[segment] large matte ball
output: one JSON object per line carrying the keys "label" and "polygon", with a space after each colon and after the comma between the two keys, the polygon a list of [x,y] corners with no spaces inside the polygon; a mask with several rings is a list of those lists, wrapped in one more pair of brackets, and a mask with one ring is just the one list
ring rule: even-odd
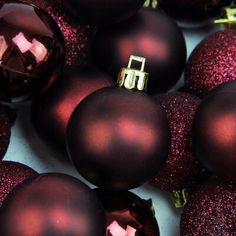
{"label": "large matte ball", "polygon": [[68,151],[73,162],[81,175],[97,186],[108,189],[119,190],[126,190],[139,186],[154,176],[158,171],[166,159],[169,148],[170,139],[169,130],[169,126],[164,112],[152,98],[143,92],[134,92],[121,88],[104,88],[92,94],[84,99],[74,111],[69,122],[67,139]]}
{"label": "large matte ball", "polygon": [[4,202],[0,210],[0,234],[3,236],[31,236],[35,235],[46,236],[52,235],[81,236],[105,236],[105,216],[103,207],[98,199],[91,189],[75,178],[61,174],[42,174],[37,177],[24,182],[16,187],[8,196]]}
{"label": "large matte ball", "polygon": [[[85,0],[87,1],[81,0],[68,0],[63,2],[64,6],[69,9],[72,15],[79,19],[83,22],[91,24],[98,26],[101,26],[119,22],[135,14],[138,10],[144,4],[145,0],[112,0],[106,1],[108,0]],[[56,0],[60,2],[63,0]]]}
{"label": "large matte ball", "polygon": [[29,178],[30,178],[34,177],[38,175],[36,171],[25,165],[20,163],[9,161],[1,161],[0,164],[0,206],[1,206],[3,202],[13,188],[15,187],[23,181]]}
{"label": "large matte ball", "polygon": [[44,11],[34,6],[23,3],[1,3],[0,8],[0,37],[1,43],[0,58],[1,62],[0,67],[0,99],[8,102],[25,100],[33,97],[41,91],[46,89],[51,86],[58,76],[59,73],[64,62],[64,43],[62,34],[55,21]]}
{"label": "large matte ball", "polygon": [[199,43],[192,53],[187,64],[185,74],[185,86],[186,90],[198,96],[203,97],[209,93],[213,89],[222,84],[236,79],[236,59],[235,61],[236,54],[236,30],[230,29],[231,30],[220,31],[212,34]]}
{"label": "large matte ball", "polygon": [[36,130],[39,135],[43,140],[57,151],[65,153],[65,142],[66,130],[67,124],[72,113],[76,106],[87,96],[93,92],[99,89],[104,87],[108,87],[114,84],[113,80],[107,75],[101,72],[94,67],[90,66],[85,68],[73,67],[66,67],[63,75],[61,79],[48,91],[33,101],[31,109],[31,119]]}
{"label": "large matte ball", "polygon": [[171,192],[177,190],[189,189],[191,190],[195,188],[208,176],[204,168],[199,161],[195,156],[192,150],[192,125],[194,116],[199,105],[201,101],[198,97],[186,93],[176,92],[174,93],[168,93],[159,95],[155,97],[160,104],[166,112],[167,118],[170,124],[171,136],[171,148],[167,160],[156,177],[153,179],[152,184],[164,190]]}
{"label": "large matte ball", "polygon": [[[153,209],[152,200],[144,200],[132,193],[127,191],[123,192],[113,192],[107,191],[100,189],[94,189],[95,193],[97,194],[103,205],[106,211],[106,215],[107,235],[112,236],[128,235],[141,236],[159,236],[159,229],[157,221],[155,217],[155,213]],[[120,234],[116,233],[119,232]]]}
{"label": "large matte ball", "polygon": [[177,26],[173,20],[160,10],[144,8],[139,11],[139,13],[127,21],[99,31],[96,36],[93,45],[93,51],[94,57],[97,63],[115,78],[116,78],[121,67],[126,64],[129,59],[130,55],[139,55],[146,58],[146,69],[149,73],[149,77],[148,92],[154,93],[168,90],[179,80],[186,62],[186,47],[183,35],[181,31]]}
{"label": "large matte ball", "polygon": [[216,179],[209,181],[205,184],[189,198],[188,202],[184,209],[181,219],[181,236],[200,236],[204,235],[211,236],[221,235],[228,236],[233,236],[236,232],[235,228],[236,228],[235,218],[236,214],[235,210],[236,194],[236,186],[226,182]]}
{"label": "large matte ball", "polygon": [[196,154],[198,158],[207,169],[215,174],[220,176],[228,180],[236,181],[236,159],[235,155],[236,151],[236,131],[235,127],[236,119],[236,92],[229,91],[213,93],[204,99],[199,108],[194,119],[193,128],[193,133],[194,149]]}

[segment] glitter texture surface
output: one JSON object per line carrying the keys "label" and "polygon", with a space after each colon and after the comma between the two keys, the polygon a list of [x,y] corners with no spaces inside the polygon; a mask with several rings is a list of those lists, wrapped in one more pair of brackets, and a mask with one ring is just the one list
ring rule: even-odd
{"label": "glitter texture surface", "polygon": [[28,178],[36,176],[38,174],[34,170],[29,167],[19,163],[10,161],[2,161],[0,164],[0,206],[1,206],[4,200],[9,193],[15,186],[23,181]]}
{"label": "glitter texture surface", "polygon": [[64,8],[62,1],[50,0],[27,0],[28,3],[33,4],[43,9],[49,13],[57,23],[62,32],[65,41],[66,55],[66,63],[69,65],[80,65],[86,58],[88,51],[88,47],[92,33],[92,32],[89,26],[84,26],[76,21]]}
{"label": "glitter texture surface", "polygon": [[235,80],[236,76],[236,30],[231,29],[229,30],[221,31],[213,34],[204,39],[195,49],[191,55],[186,67],[185,76],[186,89],[190,92],[195,94],[203,98],[209,91],[226,82],[230,81]]}
{"label": "glitter texture surface", "polygon": [[204,185],[196,192],[190,197],[189,201],[186,206],[182,215],[181,222],[181,236],[200,236],[204,235],[211,236],[232,236],[236,235],[236,221],[235,223],[236,213],[235,203],[236,201],[236,185],[231,185],[228,183],[218,180],[214,179]]}
{"label": "glitter texture surface", "polygon": [[196,96],[185,93],[176,92],[167,94],[157,95],[156,98],[165,111],[170,124],[171,134],[171,150],[168,157],[167,161],[159,173],[152,182],[153,185],[167,191],[180,190],[187,188],[192,188],[204,180],[206,176],[206,172],[197,159],[193,155],[192,150],[191,131],[193,118],[197,108],[201,100]]}

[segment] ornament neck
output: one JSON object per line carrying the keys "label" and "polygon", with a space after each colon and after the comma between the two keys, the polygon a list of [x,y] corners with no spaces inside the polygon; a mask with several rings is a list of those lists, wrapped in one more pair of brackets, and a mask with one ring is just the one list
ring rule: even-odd
{"label": "ornament neck", "polygon": [[158,4],[158,0],[146,0],[143,6],[146,7],[157,8]]}
{"label": "ornament neck", "polygon": [[228,7],[224,8],[223,13],[221,18],[219,19],[214,20],[214,23],[217,24],[236,24],[236,8],[235,6],[233,7]]}
{"label": "ornament neck", "polygon": [[[144,70],[146,59],[142,57],[136,56],[131,55],[129,60],[128,67],[126,68],[122,68],[119,74],[118,80],[117,82],[118,86],[123,87],[130,90],[146,91],[147,89],[147,85],[149,73],[144,72]],[[139,69],[133,68],[132,65],[137,63],[141,63],[141,68]]]}
{"label": "ornament neck", "polygon": [[174,199],[175,206],[176,208],[180,208],[186,205],[189,195],[189,191],[188,193],[187,189],[182,189],[184,190],[172,191],[172,196]]}

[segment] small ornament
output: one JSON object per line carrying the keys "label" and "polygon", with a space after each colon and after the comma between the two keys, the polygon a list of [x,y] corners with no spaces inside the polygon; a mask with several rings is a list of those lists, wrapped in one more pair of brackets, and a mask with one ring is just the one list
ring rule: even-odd
{"label": "small ornament", "polygon": [[[144,72],[145,59],[140,57],[131,56],[128,67],[121,70],[118,81],[118,87],[101,89],[85,98],[73,112],[68,125],[67,140],[68,151],[73,162],[82,176],[97,186],[108,189],[117,190],[126,190],[139,186],[153,177],[158,171],[163,164],[167,157],[170,141],[169,126],[164,111],[156,102],[152,97],[144,93],[147,83],[148,74]],[[134,63],[142,63],[140,70],[132,68]]]}
{"label": "small ornament", "polygon": [[2,3],[0,9],[0,99],[8,102],[21,101],[31,98],[41,91],[47,89],[56,79],[61,70],[64,60],[64,47],[63,38],[57,25],[51,17],[44,11],[34,6],[23,3]]}
{"label": "small ornament", "polygon": [[1,161],[0,164],[0,206],[1,206],[3,202],[12,189],[26,179],[34,177],[38,175],[34,170],[27,166],[23,164],[15,162],[9,161]]}
{"label": "small ornament", "polygon": [[206,235],[210,236],[223,235],[228,235],[232,236],[236,234],[235,212],[236,192],[236,186],[218,179],[214,179],[201,186],[199,190],[192,195],[190,197],[187,204],[184,209],[181,220],[181,236],[199,236]]}
{"label": "small ornament", "polygon": [[57,2],[63,2],[64,7],[68,9],[73,16],[77,18],[83,22],[98,26],[102,26],[119,22],[124,20],[130,17],[135,14],[138,10],[143,5],[145,0],[108,0],[110,1],[104,0],[95,0],[97,1],[89,0],[86,1],[82,0],[69,0],[65,1],[61,0],[57,0]]}
{"label": "small ornament", "polygon": [[192,190],[202,182],[208,176],[205,170],[198,160],[194,155],[192,151],[192,124],[193,118],[198,107],[201,101],[198,97],[185,93],[176,92],[174,93],[168,93],[161,95],[155,97],[159,103],[166,112],[167,118],[170,124],[171,136],[171,149],[169,153],[168,158],[164,165],[161,169],[158,174],[151,183],[155,186],[159,187],[163,190],[171,192],[175,192],[174,197],[178,191],[187,190]]}
{"label": "small ornament", "polygon": [[155,217],[155,213],[153,209],[152,200],[144,200],[134,194],[130,192],[112,192],[100,189],[94,189],[95,193],[97,194],[103,205],[105,209],[106,213],[107,236],[136,236],[140,235],[145,236],[159,236],[159,229],[158,224]]}
{"label": "small ornament", "polygon": [[142,8],[137,15],[126,21],[100,31],[96,34],[93,46],[93,55],[98,65],[100,66],[115,78],[118,73],[120,68],[128,61],[130,55],[141,55],[147,59],[146,67],[150,74],[149,78],[148,91],[150,93],[164,92],[171,88],[179,79],[183,71],[186,61],[186,47],[183,35],[181,31],[173,20],[160,10],[148,8]]}
{"label": "small ornament", "polygon": [[65,144],[65,137],[67,124],[72,113],[76,106],[87,96],[93,92],[101,88],[106,87],[112,86],[114,83],[112,79],[107,75],[101,72],[93,66],[87,66],[84,68],[72,67],[67,66],[61,79],[48,91],[33,101],[31,111],[31,118],[35,128],[40,137],[47,143],[55,148],[58,152],[66,153]]}
{"label": "small ornament", "polygon": [[195,153],[198,158],[207,169],[215,174],[220,176],[228,180],[236,181],[236,160],[235,156],[236,150],[236,131],[235,127],[236,117],[236,92],[228,90],[223,90],[219,92],[213,92],[203,100],[196,113],[193,124],[193,144]]}
{"label": "small ornament", "polygon": [[8,196],[4,202],[0,210],[0,236],[10,236],[17,235],[22,236],[45,235],[61,235],[72,236],[76,235],[91,236],[105,236],[105,216],[103,207],[94,192],[79,180],[68,175],[52,173],[54,174],[42,174],[35,178],[30,179],[19,184]]}

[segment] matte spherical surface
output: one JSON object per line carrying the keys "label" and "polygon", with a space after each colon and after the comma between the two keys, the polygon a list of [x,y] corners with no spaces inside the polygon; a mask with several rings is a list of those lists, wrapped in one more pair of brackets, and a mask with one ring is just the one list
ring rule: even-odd
{"label": "matte spherical surface", "polygon": [[103,207],[98,199],[91,189],[78,180],[72,177],[66,175],[53,173],[55,174],[42,174],[37,177],[24,182],[16,187],[7,198],[0,210],[0,232],[2,236],[30,236],[34,235],[47,236],[51,235],[82,236],[105,236],[105,216]]}
{"label": "matte spherical surface", "polygon": [[130,189],[139,186],[154,176],[162,165],[167,157],[170,139],[168,123],[164,112],[152,98],[145,93],[132,91],[121,88],[104,88],[92,94],[82,101],[73,113],[68,125],[67,141],[68,151],[73,162],[81,175],[94,184],[100,187],[119,190]]}

